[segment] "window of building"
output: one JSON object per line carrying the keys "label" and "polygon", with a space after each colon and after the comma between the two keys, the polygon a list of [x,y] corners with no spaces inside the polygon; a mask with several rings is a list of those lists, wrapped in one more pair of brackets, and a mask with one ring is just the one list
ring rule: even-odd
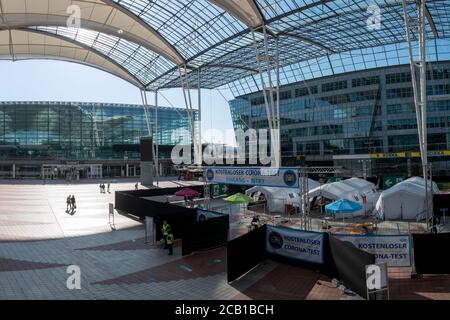
{"label": "window of building", "polygon": [[322,92],[336,91],[337,90],[346,89],[347,87],[347,81],[345,80],[341,81],[322,84]]}
{"label": "window of building", "polygon": [[417,134],[412,134],[414,135],[407,135],[391,136],[388,138],[389,148],[389,152],[399,152],[416,151],[420,150],[419,147],[418,138]]}
{"label": "window of building", "polygon": [[415,105],[412,101],[411,103],[395,104],[393,104],[387,105],[387,114],[396,114],[407,113],[411,113],[415,112]]}
{"label": "window of building", "polygon": [[318,87],[316,86],[310,86],[308,90],[308,87],[304,87],[295,89],[295,97],[300,97],[307,96],[311,94],[317,94],[318,92]]}
{"label": "window of building", "polygon": [[365,77],[354,79],[352,79],[352,87],[357,87],[373,85],[378,84],[380,83],[380,79],[379,76],[372,76],[370,77]]}
{"label": "window of building", "polygon": [[402,88],[387,89],[386,92],[386,97],[387,99],[406,98],[413,97],[413,88],[411,87],[404,87]]}
{"label": "window of building", "polygon": [[439,69],[431,70],[427,70],[427,79],[430,80],[437,80],[450,79],[450,69],[446,68],[441,68]]}
{"label": "window of building", "polygon": [[402,72],[404,73],[399,73],[387,74],[386,77],[386,84],[390,84],[401,83],[411,82],[411,73],[409,72]]}

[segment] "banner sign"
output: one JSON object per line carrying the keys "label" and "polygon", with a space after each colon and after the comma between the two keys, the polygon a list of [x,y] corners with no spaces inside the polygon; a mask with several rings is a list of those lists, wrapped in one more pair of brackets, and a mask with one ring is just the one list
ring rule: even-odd
{"label": "banner sign", "polygon": [[384,176],[383,179],[383,190],[386,190],[401,182],[405,180],[404,177],[400,176]]}
{"label": "banner sign", "polygon": [[209,183],[234,185],[257,186],[280,187],[295,188],[299,188],[299,182],[298,169],[292,168],[256,168],[258,167],[251,168],[229,167],[214,167],[206,169],[204,179]]}
{"label": "banner sign", "polygon": [[297,230],[280,227],[267,226],[266,241],[266,249],[268,253],[299,260],[306,262],[320,264],[324,264],[323,244],[324,246],[324,233],[308,232]]}
{"label": "banner sign", "polygon": [[335,237],[342,241],[350,243],[359,249],[375,255],[377,263],[386,263],[390,267],[411,267],[412,263],[411,246],[411,241],[410,236],[406,235],[381,236],[369,236],[347,235],[342,235],[336,234]]}
{"label": "banner sign", "polygon": [[223,184],[214,184],[216,185],[212,185],[212,193],[213,197],[217,197],[227,195],[228,193],[228,186]]}

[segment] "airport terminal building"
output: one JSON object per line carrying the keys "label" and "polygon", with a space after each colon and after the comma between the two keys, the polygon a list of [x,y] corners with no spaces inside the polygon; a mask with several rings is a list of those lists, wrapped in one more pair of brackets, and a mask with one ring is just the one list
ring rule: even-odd
{"label": "airport terminal building", "polygon": [[[35,178],[39,179],[72,178],[76,179],[112,177],[134,177],[140,175],[140,138],[149,135],[145,111],[142,105],[115,104],[109,103],[51,102],[0,102],[0,178],[18,179]],[[186,109],[148,106],[147,109],[151,128],[157,144],[162,174],[171,170],[170,154],[173,147],[179,143],[191,144],[191,139],[189,119]]]}
{"label": "airport terminal building", "polygon": [[[306,160],[309,165],[342,166],[352,171],[355,175],[364,176],[393,174],[404,175],[416,175],[421,173],[420,153],[410,67],[409,65],[397,65],[318,78],[280,87],[281,144],[282,152],[282,162],[284,166],[295,166]],[[430,63],[427,65],[428,123],[428,149],[434,175],[447,175],[450,170],[450,61]],[[263,93],[259,92],[240,96],[229,102],[235,129],[259,128],[268,128]]]}

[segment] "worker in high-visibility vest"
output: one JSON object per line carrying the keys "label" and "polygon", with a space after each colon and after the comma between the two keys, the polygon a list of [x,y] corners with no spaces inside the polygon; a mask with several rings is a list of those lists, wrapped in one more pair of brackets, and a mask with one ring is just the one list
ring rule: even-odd
{"label": "worker in high-visibility vest", "polygon": [[169,226],[168,231],[168,233],[166,237],[166,239],[167,247],[169,251],[169,255],[173,255],[173,250],[174,236]]}
{"label": "worker in high-visibility vest", "polygon": [[170,229],[170,225],[166,222],[168,221],[165,221],[163,222],[162,231],[164,242],[164,249],[166,249],[168,248],[167,244],[167,240],[168,230]]}

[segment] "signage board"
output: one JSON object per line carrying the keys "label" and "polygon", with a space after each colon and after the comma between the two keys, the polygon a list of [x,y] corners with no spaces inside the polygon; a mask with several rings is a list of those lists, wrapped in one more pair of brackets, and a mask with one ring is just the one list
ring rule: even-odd
{"label": "signage board", "polygon": [[266,241],[266,251],[272,254],[311,263],[322,264],[324,263],[324,233],[308,232],[281,227],[267,226]]}
{"label": "signage board", "polygon": [[211,167],[206,169],[204,178],[206,182],[214,184],[242,185],[247,186],[261,186],[276,187],[299,188],[299,176],[297,168],[285,168],[255,167],[251,168],[231,167]]}
{"label": "signage board", "polygon": [[348,235],[334,235],[340,240],[351,244],[359,249],[375,255],[377,263],[385,263],[390,267],[411,267],[412,256],[411,251],[411,239],[409,235],[390,235],[382,236],[384,235],[370,236]]}

